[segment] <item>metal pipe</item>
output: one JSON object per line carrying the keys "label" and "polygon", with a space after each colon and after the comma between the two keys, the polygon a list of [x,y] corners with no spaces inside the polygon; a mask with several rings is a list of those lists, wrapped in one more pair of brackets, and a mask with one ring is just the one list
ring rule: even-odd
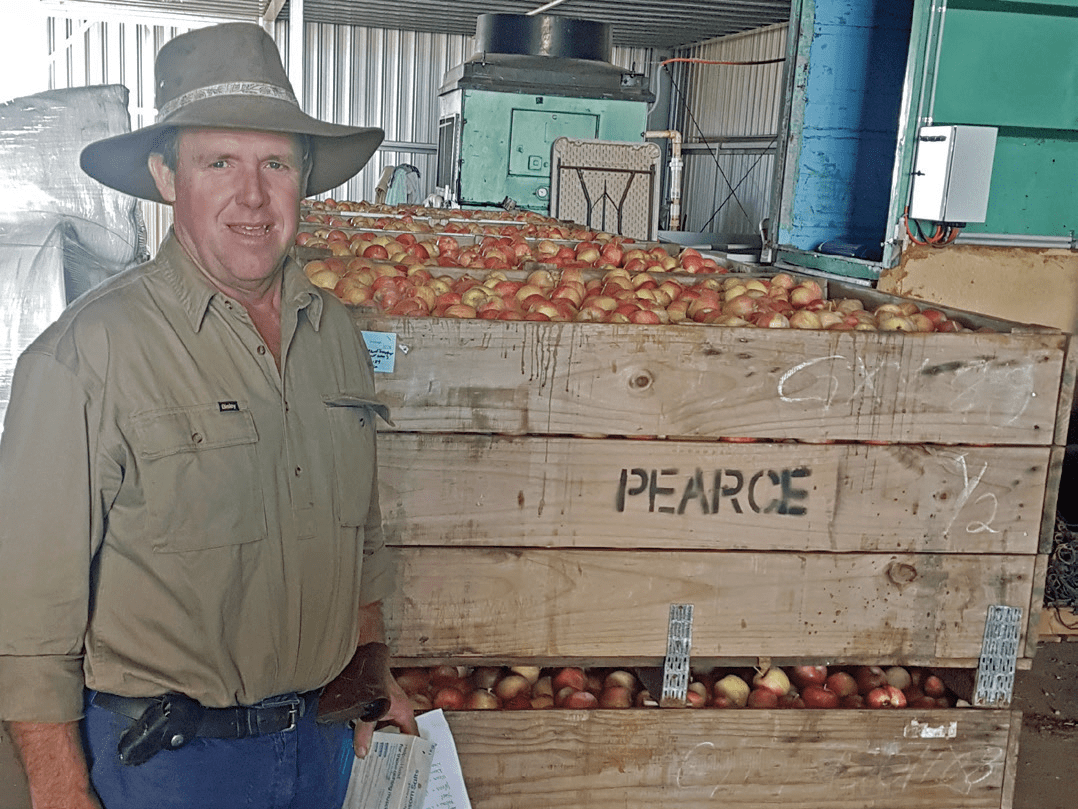
{"label": "metal pipe", "polygon": [[289,29],[289,35],[288,78],[291,83],[301,109],[306,109],[306,92],[304,67],[305,57],[304,0],[293,0],[290,4],[288,25]]}
{"label": "metal pipe", "polygon": [[650,130],[644,132],[644,139],[651,139],[665,138],[671,140],[672,150],[672,156],[669,164],[671,173],[670,184],[670,215],[669,230],[676,231],[680,229],[681,174],[683,168],[682,151],[682,137],[680,132],[676,130]]}
{"label": "metal pipe", "polygon": [[553,0],[537,8],[527,12],[525,16],[535,16],[560,5],[568,0]]}

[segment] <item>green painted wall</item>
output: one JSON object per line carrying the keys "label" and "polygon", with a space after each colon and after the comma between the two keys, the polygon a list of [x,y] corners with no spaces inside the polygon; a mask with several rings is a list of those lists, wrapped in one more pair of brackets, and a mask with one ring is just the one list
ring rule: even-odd
{"label": "green painted wall", "polygon": [[1068,236],[1078,229],[1078,0],[1018,2],[1011,0],[949,0],[945,13],[935,85],[927,111],[935,124],[996,125],[999,129],[986,222],[967,224],[967,231],[1024,235]]}

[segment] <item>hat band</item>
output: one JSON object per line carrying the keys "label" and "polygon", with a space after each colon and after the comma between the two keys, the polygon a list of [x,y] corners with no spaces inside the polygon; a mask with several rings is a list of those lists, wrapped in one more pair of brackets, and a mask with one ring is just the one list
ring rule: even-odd
{"label": "hat band", "polygon": [[195,102],[223,95],[253,96],[288,101],[298,107],[298,103],[293,93],[287,88],[276,85],[252,82],[234,82],[212,85],[196,89],[183,94],[166,103],[158,112],[156,122],[160,123],[180,109]]}

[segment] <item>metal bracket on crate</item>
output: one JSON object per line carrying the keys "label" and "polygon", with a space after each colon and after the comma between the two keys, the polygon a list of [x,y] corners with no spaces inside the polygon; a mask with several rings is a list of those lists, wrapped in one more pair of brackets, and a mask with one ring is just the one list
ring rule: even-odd
{"label": "metal bracket on crate", "polygon": [[1012,698],[1021,629],[1022,608],[999,605],[991,605],[988,610],[972,700],[973,706],[1005,708],[1009,706]]}
{"label": "metal bracket on crate", "polygon": [[666,657],[664,663],[663,689],[659,703],[660,707],[685,707],[687,703],[693,612],[693,604],[670,604]]}

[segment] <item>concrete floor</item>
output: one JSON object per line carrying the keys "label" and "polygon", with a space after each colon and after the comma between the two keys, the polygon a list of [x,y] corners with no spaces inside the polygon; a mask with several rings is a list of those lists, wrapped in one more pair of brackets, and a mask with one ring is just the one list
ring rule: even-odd
{"label": "concrete floor", "polygon": [[1023,712],[1023,725],[1019,740],[1019,759],[1013,809],[1072,809],[1078,805],[1078,641],[1057,643],[1041,643],[1031,671],[1017,673],[1013,706]]}
{"label": "concrete floor", "polygon": [[[1023,712],[1023,725],[1020,737],[1018,768],[1013,809],[1072,809],[1078,805],[1078,641],[1057,643],[1044,643],[1040,646],[1031,671],[1017,672],[1013,706]],[[31,809],[22,773],[14,758],[10,740],[0,729],[0,809]]]}

